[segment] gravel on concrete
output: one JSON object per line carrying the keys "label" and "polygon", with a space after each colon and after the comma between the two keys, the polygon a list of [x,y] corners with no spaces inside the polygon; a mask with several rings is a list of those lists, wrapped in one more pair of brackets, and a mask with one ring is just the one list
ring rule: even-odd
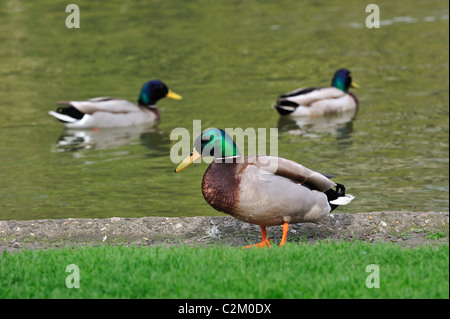
{"label": "gravel on concrete", "polygon": [[[44,249],[58,247],[75,247],[87,245],[139,245],[143,246],[168,245],[206,245],[215,244],[235,246],[241,246],[260,242],[260,227],[237,220],[229,216],[211,217],[198,216],[200,217],[158,217],[126,218],[116,217],[101,219],[48,219],[23,221],[11,220],[0,221],[0,254],[4,251],[19,251],[23,249]],[[385,241],[398,243],[404,246],[411,247],[423,244],[449,244],[449,212],[410,212],[388,211],[350,214],[340,213],[331,214],[319,223],[311,223],[291,224],[288,235],[288,241],[303,241],[314,242],[318,240],[363,240],[371,242]],[[267,227],[268,235],[273,243],[280,242],[282,231],[280,226]]]}

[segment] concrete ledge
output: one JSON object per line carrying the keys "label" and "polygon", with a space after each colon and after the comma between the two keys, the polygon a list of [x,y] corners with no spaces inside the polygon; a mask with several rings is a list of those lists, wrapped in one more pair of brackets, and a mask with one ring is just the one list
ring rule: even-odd
{"label": "concrete ledge", "polygon": [[[111,244],[133,245],[190,244],[196,245],[219,244],[238,246],[260,242],[260,226],[244,223],[229,216],[219,217],[178,217],[170,218],[160,217],[88,219],[69,219],[59,220],[53,219],[22,221],[0,221],[0,252],[5,250],[12,251],[23,248],[34,249],[43,249],[52,247]],[[352,214],[336,213],[329,216],[317,224],[307,223],[290,225],[288,240],[297,241],[301,240],[314,241],[320,239],[343,240],[392,241],[407,246],[435,243],[448,243],[449,223],[449,212],[373,212]],[[281,239],[281,226],[268,227],[268,234],[274,243]]]}

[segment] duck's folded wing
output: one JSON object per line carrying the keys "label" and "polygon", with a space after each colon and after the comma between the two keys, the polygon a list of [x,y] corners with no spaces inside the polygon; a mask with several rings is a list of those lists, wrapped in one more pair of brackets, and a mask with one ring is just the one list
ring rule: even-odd
{"label": "duck's folded wing", "polygon": [[345,95],[345,92],[337,88],[331,87],[325,88],[313,88],[299,89],[295,91],[285,94],[279,97],[278,102],[286,101],[290,101],[303,106],[308,106],[317,101],[327,99],[333,99],[341,97]]}
{"label": "duck's folded wing", "polygon": [[257,166],[260,170],[286,178],[296,183],[305,185],[311,189],[324,192],[338,185],[328,178],[333,176],[329,175],[324,175],[307,168],[302,165],[290,160],[273,156],[249,156],[248,158],[249,162],[254,162],[253,165]]}
{"label": "duck's folded wing", "polygon": [[70,105],[74,107],[80,111],[86,114],[92,114],[99,111],[114,113],[123,113],[136,112],[140,110],[138,106],[126,100],[107,97],[98,97],[100,98],[95,98],[85,101],[58,102],[57,104],[64,105]]}

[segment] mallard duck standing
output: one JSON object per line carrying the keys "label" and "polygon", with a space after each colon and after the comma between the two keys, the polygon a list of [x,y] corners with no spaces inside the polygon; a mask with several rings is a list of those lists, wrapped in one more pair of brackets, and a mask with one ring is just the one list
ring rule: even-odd
{"label": "mallard duck standing", "polygon": [[190,155],[179,164],[174,172],[179,172],[203,156],[211,156],[215,158],[204,173],[202,184],[202,193],[207,203],[217,210],[230,215],[245,222],[260,225],[262,239],[261,243],[244,247],[261,247],[270,246],[270,241],[267,235],[266,226],[282,225],[283,234],[280,246],[285,244],[290,223],[311,222],[316,222],[322,219],[338,206],[347,204],[355,197],[345,194],[345,187],[332,181],[325,175],[318,173],[290,160],[273,156],[242,156],[232,138],[225,131],[218,129],[207,129],[194,141],[194,147]]}
{"label": "mallard duck standing", "polygon": [[160,120],[160,113],[156,105],[157,101],[165,97],[177,100],[182,100],[181,96],[173,92],[162,82],[158,80],[152,80],[144,84],[139,95],[137,104],[121,99],[109,97],[99,97],[84,101],[57,102],[57,105],[61,105],[56,112],[50,110],[49,114],[63,122],[65,127],[82,129],[87,128],[121,127],[138,125],[157,122]]}
{"label": "mallard duck standing", "polygon": [[350,71],[346,69],[338,69],[335,73],[330,87],[314,87],[302,88],[280,95],[274,108],[283,116],[316,116],[353,110],[357,109],[359,105],[358,99],[355,94],[349,91],[349,88],[360,88],[352,79]]}

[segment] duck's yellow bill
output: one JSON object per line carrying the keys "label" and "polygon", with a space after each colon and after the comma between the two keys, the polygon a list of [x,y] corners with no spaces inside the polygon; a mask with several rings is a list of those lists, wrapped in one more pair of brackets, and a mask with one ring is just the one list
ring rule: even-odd
{"label": "duck's yellow bill", "polygon": [[170,90],[169,90],[166,96],[168,98],[170,98],[176,100],[181,100],[182,98],[182,96]]}
{"label": "duck's yellow bill", "polygon": [[358,88],[359,90],[360,86],[358,84],[352,81],[351,83],[351,87],[354,88]]}
{"label": "duck's yellow bill", "polygon": [[177,173],[190,165],[198,159],[201,158],[201,155],[197,152],[195,148],[194,148],[189,156],[188,156],[179,164],[175,170],[175,173]]}

